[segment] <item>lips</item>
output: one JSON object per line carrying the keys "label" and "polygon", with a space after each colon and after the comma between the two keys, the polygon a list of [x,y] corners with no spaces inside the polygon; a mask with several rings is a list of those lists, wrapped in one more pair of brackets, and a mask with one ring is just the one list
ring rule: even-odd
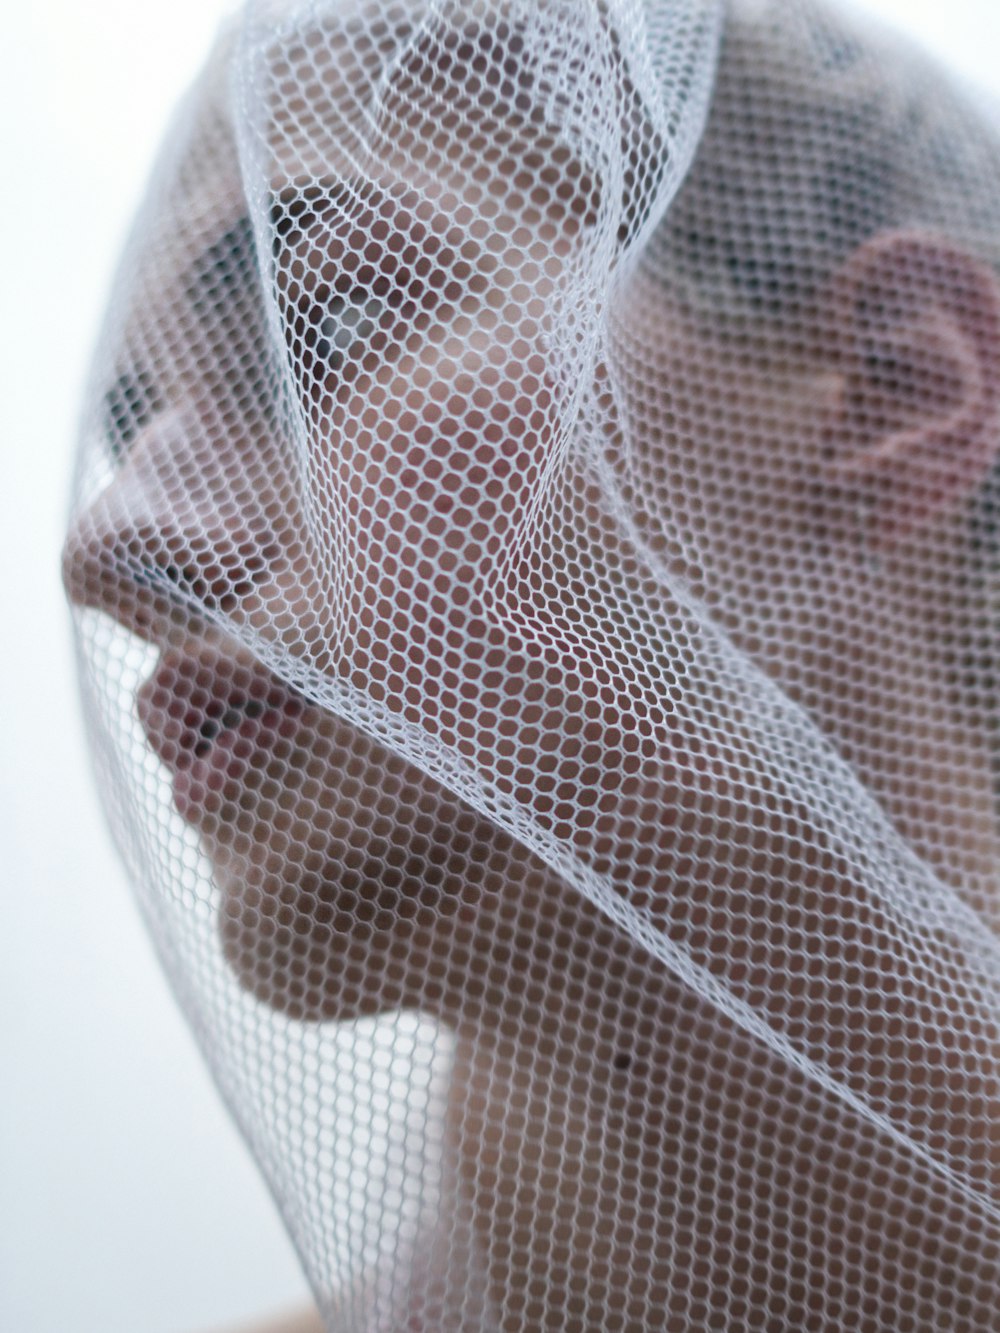
{"label": "lips", "polygon": [[173,775],[174,802],[182,816],[193,823],[221,798],[233,799],[249,768],[259,764],[262,752],[270,753],[280,740],[288,741],[301,726],[301,717],[307,705],[303,697],[242,653],[242,649],[195,641],[165,652],[137,697],[138,716],[152,749]]}

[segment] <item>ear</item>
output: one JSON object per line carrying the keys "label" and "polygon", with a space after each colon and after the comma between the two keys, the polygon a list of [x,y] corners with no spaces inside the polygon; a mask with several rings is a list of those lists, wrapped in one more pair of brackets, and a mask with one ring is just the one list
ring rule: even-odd
{"label": "ear", "polygon": [[868,541],[872,549],[886,551],[957,509],[984,480],[1000,451],[1000,281],[987,265],[945,239],[915,230],[883,233],[857,248],[835,280],[833,295],[838,392],[827,479],[870,508]]}

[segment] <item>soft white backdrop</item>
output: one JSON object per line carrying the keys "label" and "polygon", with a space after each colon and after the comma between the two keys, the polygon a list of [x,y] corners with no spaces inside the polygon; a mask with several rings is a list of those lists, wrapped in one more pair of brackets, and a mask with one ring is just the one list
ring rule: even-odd
{"label": "soft white backdrop", "polygon": [[[74,695],[68,629],[57,574],[77,402],[112,266],[171,106],[201,63],[219,19],[233,7],[218,0],[173,0],[163,6],[128,0],[40,0],[8,10],[0,66],[0,160],[4,171],[0,239],[0,412],[4,450],[0,486],[0,692],[4,747],[0,768],[0,832],[4,849],[0,885],[0,1330],[22,1333],[193,1333],[307,1300],[307,1289],[273,1210],[173,1007],[115,861],[90,784]],[[1000,5],[994,0],[873,0],[866,6],[885,15],[988,90],[1000,91]]]}

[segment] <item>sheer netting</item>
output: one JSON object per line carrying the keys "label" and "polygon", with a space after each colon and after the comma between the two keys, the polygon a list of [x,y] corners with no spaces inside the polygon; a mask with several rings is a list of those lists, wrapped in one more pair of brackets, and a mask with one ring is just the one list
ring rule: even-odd
{"label": "sheer netting", "polygon": [[177,997],[280,1207],[330,1331],[941,1333],[1000,1329],[1000,852],[996,611],[1000,426],[1000,132],[981,104],[894,37],[808,0],[292,0],[253,4],[231,23],[174,123],[121,266],[86,402],[64,574],[75,611],[88,732],[109,817]]}

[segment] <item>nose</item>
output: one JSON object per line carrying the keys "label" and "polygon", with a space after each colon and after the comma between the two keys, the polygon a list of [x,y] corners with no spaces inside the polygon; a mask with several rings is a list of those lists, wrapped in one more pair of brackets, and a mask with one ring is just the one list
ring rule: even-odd
{"label": "nose", "polygon": [[248,512],[249,479],[232,448],[221,448],[208,425],[194,410],[174,409],[163,413],[145,427],[132,443],[127,457],[107,487],[74,518],[62,552],[62,577],[69,600],[77,606],[100,610],[148,642],[162,643],[175,625],[189,625],[193,614],[224,609],[249,590],[275,554],[273,536],[260,510]]}

